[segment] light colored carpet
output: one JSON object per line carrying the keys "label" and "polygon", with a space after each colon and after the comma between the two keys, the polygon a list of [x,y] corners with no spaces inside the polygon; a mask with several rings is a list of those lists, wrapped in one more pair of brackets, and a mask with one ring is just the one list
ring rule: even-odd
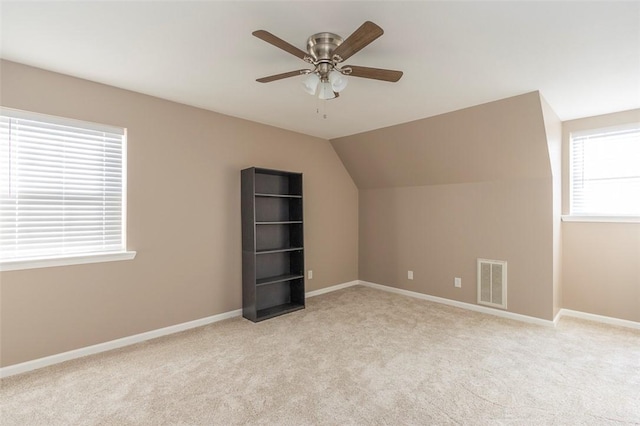
{"label": "light colored carpet", "polygon": [[640,424],[640,332],[564,318],[557,328],[529,325],[358,286],[308,299],[307,309],[257,324],[236,318],[152,341],[4,379],[0,391],[1,425],[8,425],[247,424],[302,425],[495,424],[528,425],[552,424],[571,425]]}

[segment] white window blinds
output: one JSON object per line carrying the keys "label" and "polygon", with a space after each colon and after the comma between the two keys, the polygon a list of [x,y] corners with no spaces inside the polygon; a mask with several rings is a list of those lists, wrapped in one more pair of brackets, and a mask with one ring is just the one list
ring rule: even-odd
{"label": "white window blinds", "polygon": [[602,129],[586,132],[575,133],[571,134],[570,159],[571,164],[570,203],[571,215],[612,216],[640,216],[640,124],[621,128]]}
{"label": "white window blinds", "polygon": [[2,108],[0,116],[0,260],[21,260],[63,257],[73,255],[121,252],[125,251],[125,166],[126,138],[124,129]]}

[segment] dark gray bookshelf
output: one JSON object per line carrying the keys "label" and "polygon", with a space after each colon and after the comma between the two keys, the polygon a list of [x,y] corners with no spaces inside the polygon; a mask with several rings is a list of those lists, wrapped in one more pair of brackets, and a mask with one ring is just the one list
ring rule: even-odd
{"label": "dark gray bookshelf", "polygon": [[304,244],[302,174],[298,173],[252,167],[241,171],[242,244],[243,317],[256,322],[305,308],[304,273]]}

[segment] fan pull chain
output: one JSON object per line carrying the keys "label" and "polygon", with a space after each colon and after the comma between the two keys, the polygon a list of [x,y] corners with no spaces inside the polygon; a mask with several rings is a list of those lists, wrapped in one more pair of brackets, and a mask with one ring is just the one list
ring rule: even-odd
{"label": "fan pull chain", "polygon": [[[323,119],[327,119],[328,117],[327,113],[326,112],[326,105],[327,101],[316,98],[316,114],[320,115],[321,114]],[[322,105],[322,108],[319,106]]]}

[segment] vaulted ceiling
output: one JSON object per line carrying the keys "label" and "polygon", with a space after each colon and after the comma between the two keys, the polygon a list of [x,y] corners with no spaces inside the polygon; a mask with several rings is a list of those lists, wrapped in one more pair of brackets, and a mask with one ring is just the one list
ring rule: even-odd
{"label": "vaulted ceiling", "polygon": [[450,113],[346,137],[333,139],[331,143],[358,187],[362,189],[435,185],[519,179],[551,178],[551,169],[540,96],[537,91],[468,108]]}
{"label": "vaulted ceiling", "polygon": [[[116,2],[24,2],[2,1],[0,57],[7,59],[327,139],[335,138],[420,119],[503,98],[539,90],[562,121],[640,107],[640,2],[482,2],[378,2],[220,1]],[[385,34],[348,60],[353,65],[397,69],[406,73],[398,83],[352,78],[339,99],[322,102],[302,91],[300,76],[265,84],[255,82],[256,78],[306,67],[304,62],[250,35],[254,30],[264,29],[304,50],[308,35],[326,30],[346,37],[367,19],[383,27]]]}

